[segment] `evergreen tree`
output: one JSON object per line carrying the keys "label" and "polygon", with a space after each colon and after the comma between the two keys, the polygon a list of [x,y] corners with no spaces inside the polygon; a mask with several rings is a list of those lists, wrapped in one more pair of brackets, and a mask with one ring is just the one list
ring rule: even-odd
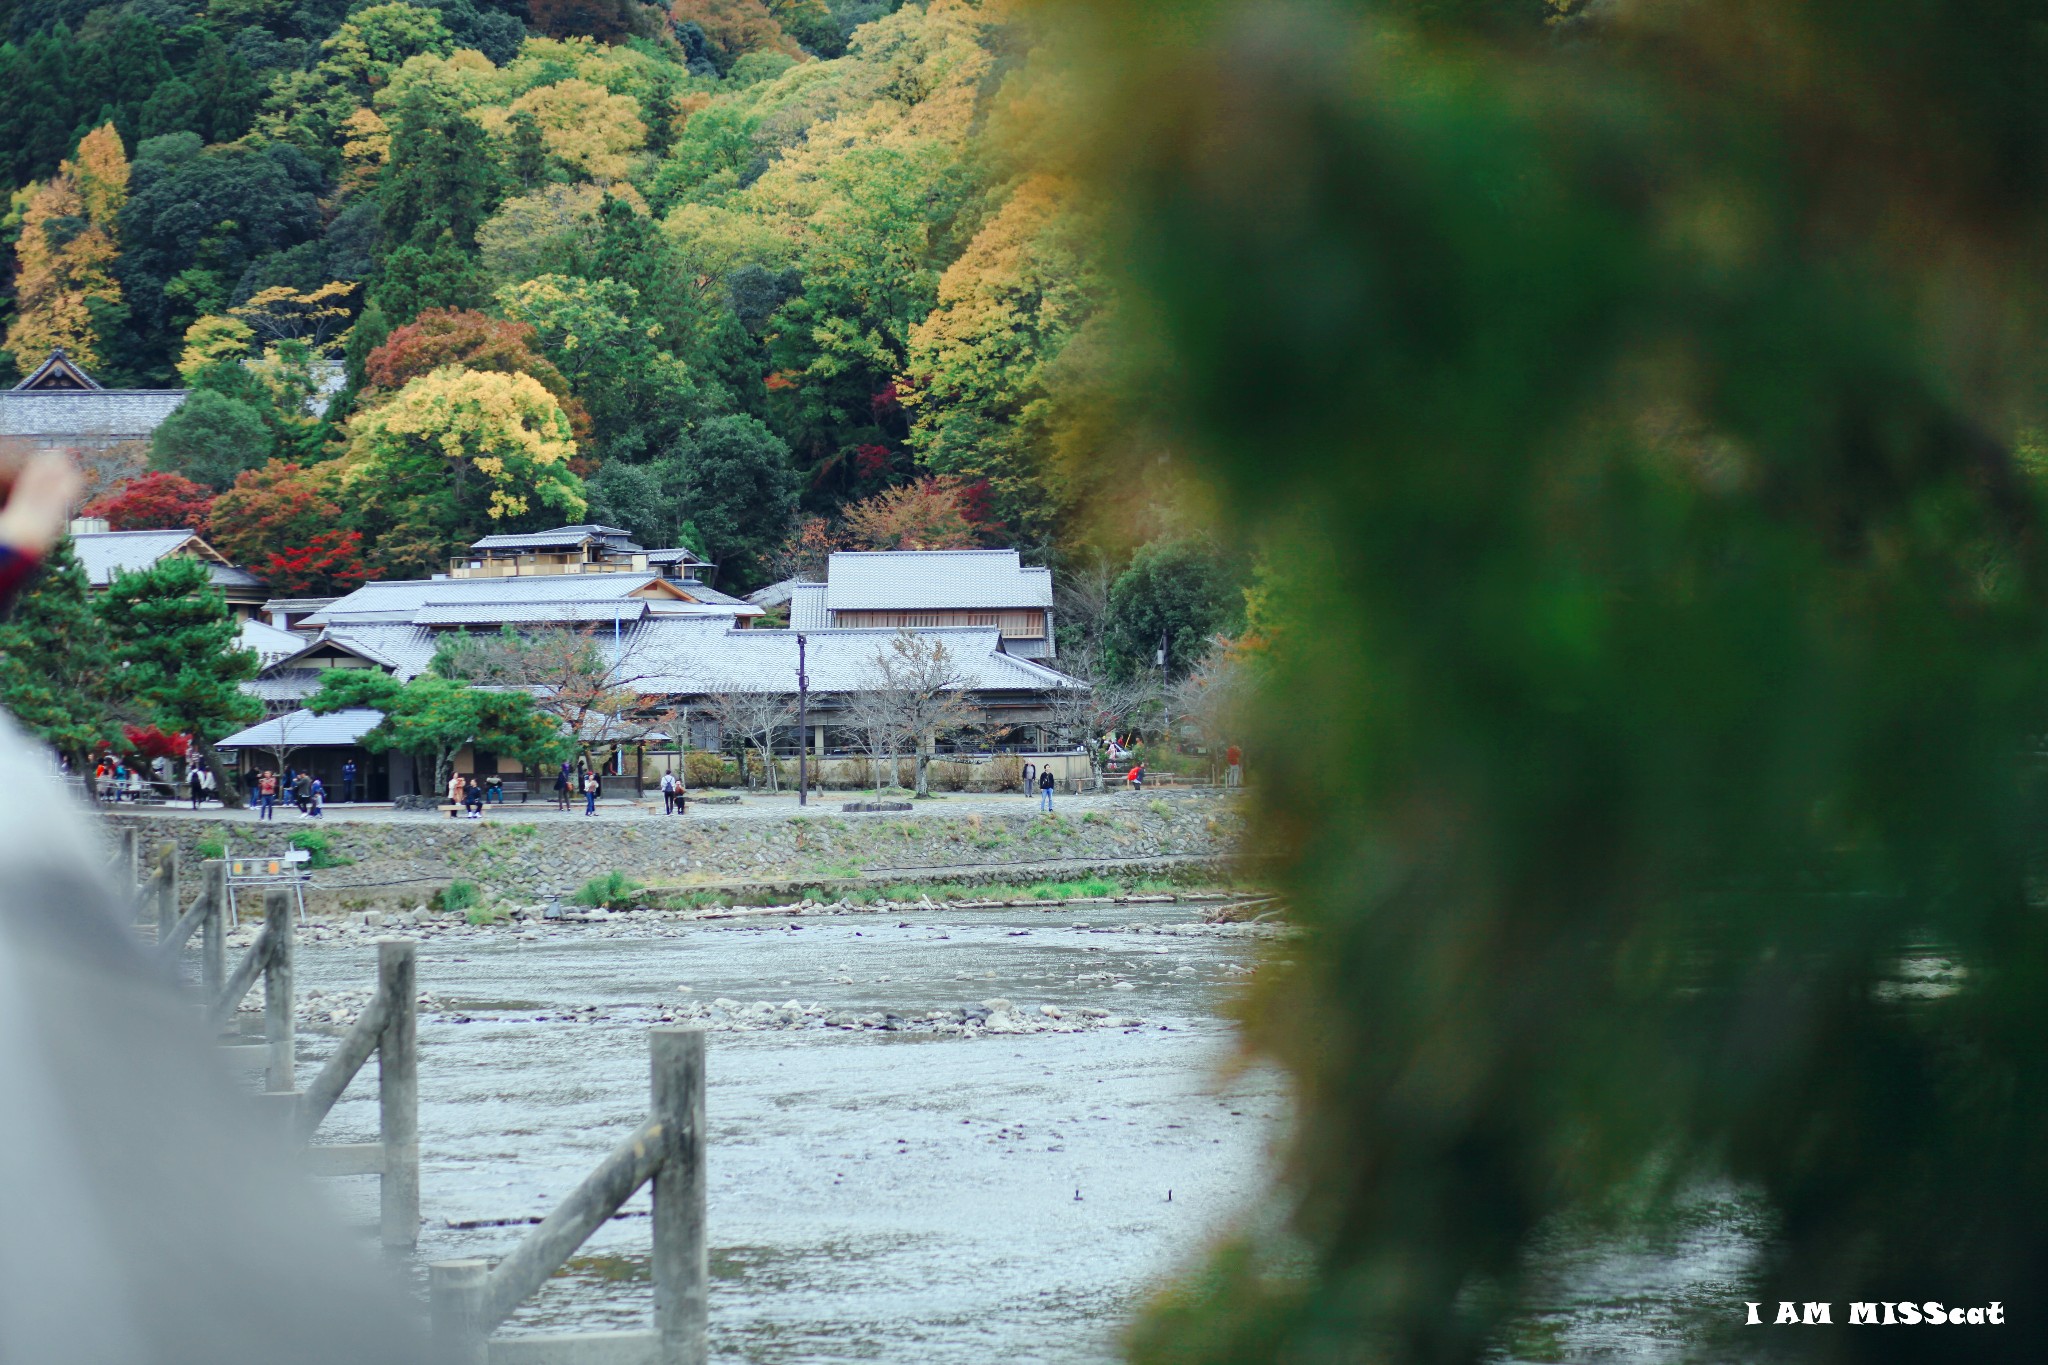
{"label": "evergreen tree", "polygon": [[0,624],[0,702],[22,726],[70,760],[74,771],[83,771],[95,746],[116,736],[123,684],[106,628],[92,608],[88,578],[67,537],[49,551],[41,570],[16,599],[10,618]]}
{"label": "evergreen tree", "polygon": [[138,573],[116,572],[98,611],[111,637],[114,657],[125,666],[124,679],[139,705],[144,721],[168,732],[188,732],[220,779],[220,798],[231,808],[242,804],[229,772],[218,760],[213,742],[262,716],[261,704],[241,691],[238,684],[254,676],[260,667],[257,655],[238,646],[239,627],[220,592],[212,586],[208,566],[199,560],[172,557]]}

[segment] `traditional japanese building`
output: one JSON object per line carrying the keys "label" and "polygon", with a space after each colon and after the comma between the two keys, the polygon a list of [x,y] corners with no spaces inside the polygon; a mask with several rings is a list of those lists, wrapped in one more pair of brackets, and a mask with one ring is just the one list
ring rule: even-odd
{"label": "traditional japanese building", "polygon": [[56,348],[26,377],[9,390],[0,391],[0,437],[25,441],[36,449],[102,450],[127,442],[148,441],[157,427],[185,401],[187,389],[107,389],[60,348]]}

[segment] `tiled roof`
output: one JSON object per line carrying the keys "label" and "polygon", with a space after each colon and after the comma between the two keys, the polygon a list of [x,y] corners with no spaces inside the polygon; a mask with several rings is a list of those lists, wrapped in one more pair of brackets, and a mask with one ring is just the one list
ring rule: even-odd
{"label": "tiled roof", "polygon": [[282,662],[289,665],[297,658],[326,646],[341,648],[392,671],[402,682],[428,669],[435,652],[436,642],[433,633],[408,621],[391,623],[367,623],[328,628],[306,644],[295,656]]}
{"label": "tiled roof", "polygon": [[829,557],[826,605],[831,611],[876,609],[1050,607],[1052,603],[1051,573],[1046,568],[1022,568],[1015,550],[958,550],[936,551],[838,552]]}
{"label": "tiled roof", "polygon": [[789,629],[797,631],[822,631],[830,628],[830,618],[826,609],[827,585],[822,583],[794,583],[788,600],[789,609]]}
{"label": "tiled roof", "polygon": [[93,532],[77,534],[73,538],[74,549],[93,587],[105,587],[115,570],[136,571],[148,569],[195,538],[191,529],[173,529],[123,532]]}
{"label": "tiled roof", "polygon": [[425,626],[523,624],[530,623],[588,623],[638,620],[645,615],[649,604],[641,598],[613,598],[605,601],[518,603],[463,603],[422,607],[411,617],[414,624]]}
{"label": "tiled roof", "polygon": [[210,577],[213,584],[224,589],[231,588],[251,588],[262,589],[268,586],[265,580],[247,570],[237,566],[215,564],[210,566]]}
{"label": "tiled roof", "polygon": [[746,600],[756,605],[767,607],[781,606],[789,602],[795,589],[808,580],[798,577],[791,577],[768,585],[748,594]]}
{"label": "tiled roof", "polygon": [[266,665],[298,653],[307,643],[306,637],[276,628],[262,621],[250,620],[242,623],[239,637],[241,647],[255,651]]}
{"label": "tiled roof", "polygon": [[672,547],[668,548],[649,549],[645,553],[650,564],[670,564],[681,563],[691,565],[703,565],[708,563],[687,547]]}
{"label": "tiled roof", "polygon": [[[652,618],[625,634],[621,672],[638,692],[701,695],[722,692],[795,692],[798,645],[793,630],[730,630],[713,621],[670,621]],[[942,639],[960,671],[963,686],[974,691],[1042,691],[1084,685],[1054,670],[1001,652],[999,631],[991,627],[921,630],[918,635]],[[826,630],[807,638],[806,670],[813,693],[861,691],[873,685],[875,658],[898,632],[883,629]]]}
{"label": "tiled roof", "polygon": [[370,709],[349,709],[323,716],[301,709],[259,723],[217,742],[217,748],[247,748],[286,745],[351,745],[383,720],[383,713]]}
{"label": "tiled roof", "polygon": [[470,549],[537,549],[578,545],[593,539],[599,539],[616,548],[631,550],[639,550],[626,529],[596,524],[579,524],[530,533],[511,533],[486,536],[470,544]]}
{"label": "tiled roof", "polygon": [[324,670],[312,668],[281,667],[268,669],[263,673],[239,685],[241,692],[267,702],[302,700],[319,690],[321,676]]}
{"label": "tiled roof", "polygon": [[293,598],[280,598],[267,599],[262,605],[262,610],[266,612],[276,611],[303,612],[316,610],[329,605],[338,599],[331,597]]}
{"label": "tiled roof", "polygon": [[[734,597],[714,589],[694,578],[679,580],[670,580],[670,585],[700,604],[748,609],[754,607],[750,601]],[[746,610],[741,614],[760,615],[760,611]],[[661,609],[657,602],[655,610]]]}
{"label": "tiled roof", "polygon": [[0,436],[46,437],[79,436],[144,438],[184,402],[186,390],[95,390],[0,390]]}
{"label": "tiled roof", "polygon": [[548,602],[585,602],[628,598],[649,584],[662,581],[653,571],[603,574],[538,575],[475,579],[392,580],[367,583],[306,619],[309,625],[380,621],[410,621],[421,608],[471,604],[515,605]]}

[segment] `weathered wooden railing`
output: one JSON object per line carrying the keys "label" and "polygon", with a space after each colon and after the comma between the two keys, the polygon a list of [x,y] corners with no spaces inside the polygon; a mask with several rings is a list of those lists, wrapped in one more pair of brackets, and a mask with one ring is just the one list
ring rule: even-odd
{"label": "weathered wooden railing", "polygon": [[[233,1017],[260,975],[264,982],[264,1042],[265,1100],[285,1110],[279,1117],[317,1175],[377,1174],[380,1178],[380,1237],[385,1246],[410,1248],[416,1244],[419,1220],[416,941],[392,938],[378,940],[378,985],[371,999],[305,1093],[296,1088],[295,916],[292,900],[282,888],[267,891],[263,926],[231,975],[225,972],[226,861],[207,862],[204,885],[192,907],[161,933],[155,950],[161,962],[172,971],[193,933],[203,927],[202,992],[208,1025],[218,1031]],[[311,1138],[371,1055],[378,1057],[379,1141],[312,1147]]]}
{"label": "weathered wooden railing", "polygon": [[[650,1030],[652,1097],[649,1120],[624,1141],[496,1268],[479,1259],[431,1263],[429,1286],[434,1330],[448,1360],[465,1365],[703,1365],[706,1359],[707,1283],[704,1142],[704,1035],[699,1029]],[[653,1183],[652,1277],[654,1289],[653,1331],[495,1338],[491,1334],[528,1297],[541,1287],[621,1205],[651,1179]]]}
{"label": "weathered wooden railing", "polygon": [[[294,1140],[306,1145],[371,1054],[378,1056],[379,1141],[373,1143],[306,1146],[310,1169],[325,1175],[378,1174],[381,1242],[388,1247],[410,1248],[417,1243],[419,1220],[416,940],[396,938],[378,939],[378,986],[372,998],[298,1102],[294,1118]],[[281,891],[266,897],[266,922],[275,905],[287,903]]]}

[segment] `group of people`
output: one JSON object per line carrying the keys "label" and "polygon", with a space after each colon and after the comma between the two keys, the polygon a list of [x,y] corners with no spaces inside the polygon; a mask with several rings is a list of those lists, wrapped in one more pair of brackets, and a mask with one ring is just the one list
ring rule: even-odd
{"label": "group of people", "polygon": [[263,770],[254,781],[259,820],[275,820],[274,811],[280,797],[291,800],[304,819],[324,819],[325,787],[320,777],[288,766],[282,775],[272,770]]}
{"label": "group of people", "polygon": [[451,818],[464,811],[472,819],[482,819],[484,804],[503,804],[504,797],[502,777],[496,774],[488,774],[480,781],[475,773],[458,773],[451,776],[447,792]]}
{"label": "group of people", "polygon": [[570,811],[573,795],[580,793],[585,801],[584,815],[595,816],[597,800],[602,790],[601,780],[595,769],[586,769],[578,765],[572,769],[572,765],[564,759],[553,782],[558,810]]}

